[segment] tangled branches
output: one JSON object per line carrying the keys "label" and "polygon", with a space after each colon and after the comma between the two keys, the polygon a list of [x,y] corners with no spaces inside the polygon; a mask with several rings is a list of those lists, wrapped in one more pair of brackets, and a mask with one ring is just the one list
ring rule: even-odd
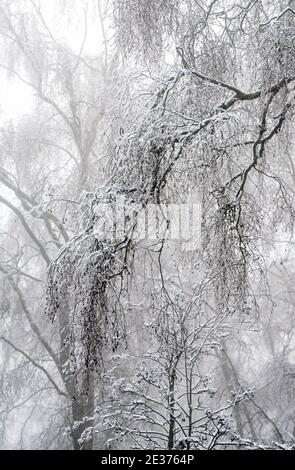
{"label": "tangled branches", "polygon": [[130,243],[115,243],[109,240],[99,240],[93,227],[84,232],[82,236],[77,237],[71,240],[49,267],[48,276],[46,306],[47,314],[52,321],[58,316],[61,323],[66,316],[69,327],[65,330],[63,347],[70,347],[70,364],[62,364],[72,372],[76,374],[82,371],[98,370],[102,360],[101,354],[105,345],[110,343],[114,350],[118,346],[118,342],[124,339],[124,315],[121,304],[121,296],[123,289],[127,259],[131,250]]}

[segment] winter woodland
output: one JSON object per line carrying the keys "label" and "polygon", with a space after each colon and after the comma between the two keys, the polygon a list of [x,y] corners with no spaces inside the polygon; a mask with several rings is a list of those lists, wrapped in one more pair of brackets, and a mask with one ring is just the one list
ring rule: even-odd
{"label": "winter woodland", "polygon": [[0,449],[229,449],[295,449],[295,243],[294,232],[295,210],[295,0],[0,0]]}

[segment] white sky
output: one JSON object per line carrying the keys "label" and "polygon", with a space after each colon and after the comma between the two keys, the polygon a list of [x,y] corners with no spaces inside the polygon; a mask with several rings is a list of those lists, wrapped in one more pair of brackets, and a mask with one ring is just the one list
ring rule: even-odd
{"label": "white sky", "polygon": [[[74,11],[73,6],[83,5],[83,2],[71,3],[62,15],[56,8],[56,0],[40,0],[42,14],[54,37],[60,40],[65,40],[75,52],[79,52],[84,37],[85,29],[85,20],[83,8]],[[32,111],[34,103],[34,95],[32,89],[16,78],[10,77],[8,80],[6,71],[0,69],[0,125],[6,121],[19,119],[23,115],[28,114]],[[92,55],[96,54],[102,46],[102,34],[100,30],[98,11],[94,13],[88,6],[93,2],[84,2],[88,5],[87,24],[87,34],[83,50],[88,54]]]}
{"label": "white sky", "polygon": [[20,117],[25,114],[30,113],[33,107],[34,100],[32,92],[30,88],[16,79],[12,79],[6,80],[5,74],[1,74],[0,79],[0,125],[5,121],[14,120]]}

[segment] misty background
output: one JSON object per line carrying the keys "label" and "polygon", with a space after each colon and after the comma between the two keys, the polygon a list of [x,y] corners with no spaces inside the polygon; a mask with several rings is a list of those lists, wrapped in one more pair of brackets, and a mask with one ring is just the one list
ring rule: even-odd
{"label": "misty background", "polygon": [[[294,217],[295,173],[294,148],[295,4],[294,0],[148,0],[0,0],[0,445],[1,449],[291,449],[295,447],[295,364]],[[193,232],[189,250],[181,240],[170,240],[171,221],[163,208],[177,204],[180,224],[188,195],[198,193],[201,216],[197,242]],[[156,205],[164,233],[156,240],[138,239],[135,235],[140,214],[151,204]],[[119,237],[98,233],[97,226],[103,223],[102,205],[123,212],[127,229]]]}

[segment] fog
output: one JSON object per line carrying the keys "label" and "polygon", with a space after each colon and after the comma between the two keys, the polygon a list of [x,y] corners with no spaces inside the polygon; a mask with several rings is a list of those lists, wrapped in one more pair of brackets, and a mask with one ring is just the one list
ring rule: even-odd
{"label": "fog", "polygon": [[295,449],[295,303],[294,278],[295,163],[294,156],[295,36],[295,1],[243,0],[75,0],[2,0],[0,4],[0,389],[0,449],[93,450],[112,449],[177,450]]}

